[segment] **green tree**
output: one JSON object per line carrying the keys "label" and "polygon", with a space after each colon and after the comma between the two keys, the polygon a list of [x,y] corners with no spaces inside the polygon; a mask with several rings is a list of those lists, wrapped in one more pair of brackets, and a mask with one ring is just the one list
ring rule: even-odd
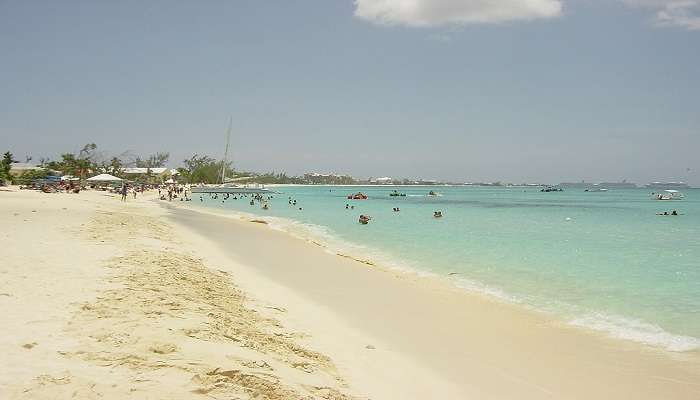
{"label": "green tree", "polygon": [[96,148],[97,150],[97,145],[94,143],[91,143],[84,145],[82,149],[80,151],[78,157],[80,159],[92,159],[95,153]]}
{"label": "green tree", "polygon": [[[221,176],[222,162],[208,156],[200,156],[196,154],[190,158],[185,160],[183,168],[178,168],[178,172],[180,173],[180,177],[189,183],[217,183],[221,182]],[[225,166],[226,172],[226,176],[232,176],[233,172],[230,161]]]}
{"label": "green tree", "polygon": [[77,175],[77,159],[73,154],[69,153],[65,153],[61,155],[61,161],[51,161],[47,163],[48,167],[51,169],[59,171],[65,175]]}
{"label": "green tree", "polygon": [[169,152],[158,152],[149,156],[145,160],[137,157],[135,161],[136,167],[147,168],[159,168],[164,167],[169,159]]}
{"label": "green tree", "polygon": [[51,169],[60,171],[65,175],[79,176],[82,180],[88,172],[96,170],[99,166],[95,162],[97,145],[93,143],[88,143],[80,151],[77,156],[71,153],[66,153],[61,155],[61,161],[52,161],[46,164]]}
{"label": "green tree", "polygon": [[13,156],[10,151],[5,152],[1,161],[0,162],[0,184],[4,184],[4,182],[9,181],[10,183],[14,183],[14,177],[10,174],[11,168],[11,164],[15,162]]}
{"label": "green tree", "polygon": [[114,176],[121,177],[123,174],[123,162],[117,157],[112,157],[109,162],[103,162],[101,168],[104,172],[110,174]]}

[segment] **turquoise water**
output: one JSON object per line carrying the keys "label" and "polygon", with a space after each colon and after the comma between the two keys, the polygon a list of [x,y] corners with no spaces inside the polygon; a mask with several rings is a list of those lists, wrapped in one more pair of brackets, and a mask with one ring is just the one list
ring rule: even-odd
{"label": "turquoise water", "polygon": [[[205,206],[230,209],[266,217],[272,227],[321,242],[334,251],[341,251],[388,266],[445,276],[461,287],[482,292],[532,308],[557,315],[569,322],[603,331],[612,336],[638,341],[676,351],[700,350],[700,189],[686,190],[684,201],[651,201],[648,189],[623,189],[604,192],[585,192],[579,189],[548,193],[531,188],[436,187],[440,197],[426,196],[431,188],[419,187],[397,188],[409,196],[396,198],[388,195],[395,188],[377,187],[357,187],[297,186],[273,188],[279,192],[269,203],[270,210],[262,210],[259,204],[250,206],[247,199],[222,201],[204,196],[201,203],[196,195],[194,202]],[[368,194],[369,200],[347,200],[346,195],[359,191]],[[681,216],[656,216],[656,212],[677,209]],[[359,214],[372,215],[369,225],[358,224]],[[443,210],[443,219],[432,218],[434,210]],[[297,206],[288,205],[289,196],[297,200]],[[355,210],[345,210],[345,204],[355,205]],[[393,212],[392,207],[400,207],[400,212]]]}

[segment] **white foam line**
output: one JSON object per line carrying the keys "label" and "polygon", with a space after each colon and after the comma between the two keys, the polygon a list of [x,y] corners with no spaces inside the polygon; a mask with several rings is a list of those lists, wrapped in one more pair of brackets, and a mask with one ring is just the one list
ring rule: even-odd
{"label": "white foam line", "polygon": [[620,339],[624,339],[646,344],[656,347],[660,347],[673,352],[683,352],[692,351],[700,349],[700,340],[694,337],[674,334],[666,331],[659,326],[635,319],[624,317],[599,313],[593,313],[568,321],[571,325],[583,327],[607,333],[609,336]]}
{"label": "white foam line", "polygon": [[[444,276],[412,265],[408,262],[387,255],[376,249],[372,249],[340,238],[328,227],[294,220],[290,218],[261,215],[233,209],[224,208],[222,213],[203,211],[208,214],[223,216],[230,215],[248,220],[264,220],[269,228],[286,233],[296,238],[318,244],[331,254],[340,254],[349,256],[357,260],[364,260],[389,269],[424,277],[433,277],[444,278]],[[571,325],[606,333],[610,337],[632,341],[674,352],[694,351],[700,349],[700,339],[689,336],[677,335],[666,331],[656,325],[630,318],[599,313],[590,313],[567,321]],[[521,305],[533,311],[556,315],[556,312],[545,310],[527,303],[522,299],[497,288],[464,278],[459,278],[452,281],[455,286],[461,289],[485,295],[498,300]],[[564,309],[568,305],[562,305]]]}

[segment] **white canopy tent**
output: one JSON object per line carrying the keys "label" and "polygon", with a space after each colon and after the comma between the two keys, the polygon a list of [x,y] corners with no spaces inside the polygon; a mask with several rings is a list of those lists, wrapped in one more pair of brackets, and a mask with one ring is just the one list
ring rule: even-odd
{"label": "white canopy tent", "polygon": [[107,182],[122,181],[122,179],[111,175],[109,174],[101,174],[97,175],[87,179],[87,181],[94,182]]}

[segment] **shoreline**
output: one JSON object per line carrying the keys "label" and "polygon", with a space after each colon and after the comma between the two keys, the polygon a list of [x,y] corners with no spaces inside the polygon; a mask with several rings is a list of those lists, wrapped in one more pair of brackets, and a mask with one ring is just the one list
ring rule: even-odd
{"label": "shoreline", "polygon": [[[490,287],[460,276],[427,271],[409,263],[384,254],[381,250],[373,249],[371,256],[360,256],[362,246],[331,236],[326,231],[327,227],[305,223],[292,218],[266,215],[253,212],[232,209],[212,207],[193,202],[183,207],[205,214],[264,224],[272,230],[278,231],[320,247],[329,253],[384,270],[390,273],[399,273],[422,278],[437,280],[440,284],[485,297],[490,300],[505,303],[527,312],[532,312],[564,324],[613,339],[632,342],[656,350],[675,353],[687,353],[700,355],[700,339],[694,337],[667,331],[652,323],[623,315],[609,314],[591,311],[583,314],[567,313],[561,310],[557,311],[543,309],[524,302],[519,298],[499,288]],[[175,208],[180,203],[173,203]]]}
{"label": "shoreline", "polygon": [[2,233],[7,246],[0,271],[0,306],[7,310],[0,347],[7,360],[0,368],[0,397],[11,399],[60,398],[70,397],[115,399],[158,397],[185,399],[207,396],[211,398],[324,399],[336,400],[410,398],[549,399],[631,398],[638,399],[697,399],[700,395],[700,358],[697,353],[673,353],[607,337],[481,295],[467,292],[439,280],[382,268],[328,252],[323,247],[254,221],[216,216],[190,209],[187,203],[158,201],[151,193],[123,203],[115,195],[91,191],[75,193],[0,192],[0,222],[13,228]]}
{"label": "shoreline", "polygon": [[[267,277],[311,298],[312,302],[325,305],[354,326],[388,342],[396,341],[390,332],[411,332],[417,324],[442,325],[444,337],[430,337],[423,326],[413,342],[408,339],[398,351],[410,354],[419,362],[428,364],[443,376],[451,376],[450,370],[471,371],[473,376],[483,374],[477,381],[490,381],[496,387],[513,389],[505,397],[519,393],[518,397],[525,398],[528,391],[535,398],[544,393],[528,384],[537,381],[539,389],[544,388],[563,397],[571,397],[567,390],[577,386],[576,393],[588,393],[588,397],[611,395],[604,388],[619,388],[616,397],[623,398],[633,392],[637,398],[658,398],[664,393],[675,392],[677,398],[691,398],[700,392],[700,385],[695,384],[700,378],[700,362],[697,351],[675,353],[626,340],[612,338],[588,328],[566,325],[561,321],[523,307],[488,298],[481,294],[471,294],[437,280],[370,266],[326,251],[317,244],[273,229],[259,223],[251,223],[234,216],[223,222],[211,213],[176,205],[173,218],[179,223],[207,236],[208,240],[215,240],[224,232],[243,237],[254,236],[257,240],[275,248],[283,245],[286,251],[293,248],[307,259],[305,269],[295,269],[294,273],[305,278],[292,276],[278,265],[272,270],[264,265],[284,262],[269,255],[262,256],[265,260],[256,262],[254,254],[243,255],[247,249],[253,248],[255,240],[234,248],[219,237],[219,249],[227,252],[241,263],[266,272]],[[315,279],[326,282],[339,280],[349,287],[341,289],[350,292],[357,291],[380,303],[395,295],[402,299],[428,299],[435,309],[413,302],[406,306],[421,310],[420,316],[427,318],[437,310],[448,314],[427,322],[403,314],[402,324],[387,330],[376,329],[382,319],[372,315],[372,305],[363,301],[362,310],[359,306],[349,307],[357,298],[347,294],[341,298],[318,288],[319,282],[307,283]],[[461,358],[430,357],[432,350],[425,344],[433,341],[460,348],[460,342],[473,335],[474,327],[457,318],[449,317],[449,313],[489,323],[480,327],[472,342],[487,342],[490,346],[461,346],[461,354],[479,354],[481,361],[498,358],[497,369],[507,368],[514,374],[500,382],[493,382],[494,376],[482,370],[476,371]],[[594,379],[601,387],[593,388],[590,383],[569,381],[570,387],[566,389],[551,381],[542,374],[519,370],[513,364],[525,363],[533,353],[541,355],[553,369],[557,371],[564,368]],[[515,343],[530,349],[498,354],[501,343],[494,343],[492,337],[500,335],[499,342]],[[623,382],[632,372],[629,365],[634,365],[634,374],[646,375],[646,387],[640,382]],[[384,314],[391,316],[401,315],[403,306],[394,303]],[[678,387],[660,389],[666,379],[681,382]],[[491,398],[487,392],[476,391],[470,394]],[[585,360],[586,367],[582,368],[578,362],[572,362],[572,358]],[[547,354],[554,348],[568,356]],[[450,378],[458,385],[462,372]],[[182,213],[198,213],[197,217],[185,217]],[[308,269],[314,263],[327,267]],[[529,383],[514,386],[512,380]],[[492,353],[484,351],[483,347],[491,347]],[[344,272],[339,279],[336,268]],[[366,284],[374,283],[369,293]],[[519,373],[538,376],[521,377]],[[505,332],[515,328],[522,332]],[[463,338],[454,331],[466,333]],[[450,365],[447,370],[440,365]]]}

